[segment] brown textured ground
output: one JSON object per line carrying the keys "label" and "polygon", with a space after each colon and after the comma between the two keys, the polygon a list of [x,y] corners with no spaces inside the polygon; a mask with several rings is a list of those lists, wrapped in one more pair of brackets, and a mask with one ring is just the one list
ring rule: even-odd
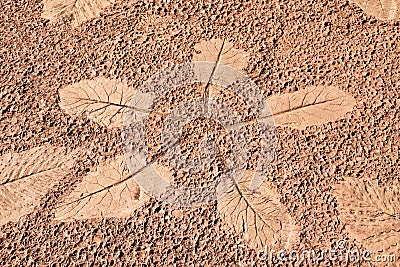
{"label": "brown textured ground", "polygon": [[[398,80],[400,67],[400,37],[399,24],[380,22],[364,14],[360,9],[346,1],[280,1],[240,3],[236,1],[219,2],[177,1],[161,4],[131,1],[125,1],[107,9],[101,17],[72,30],[68,23],[52,24],[41,18],[41,1],[3,0],[0,4],[0,86],[1,90],[0,155],[10,152],[18,152],[46,143],[83,148],[85,154],[75,171],[29,215],[18,223],[9,223],[0,229],[0,262],[2,266],[54,266],[83,265],[88,261],[94,266],[118,266],[122,264],[157,266],[164,262],[164,266],[234,266],[236,253],[244,266],[256,261],[256,253],[226,228],[211,206],[177,212],[177,210],[154,201],[140,209],[131,218],[94,220],[69,223],[59,223],[52,220],[52,210],[57,201],[79,177],[98,161],[119,151],[119,132],[108,130],[85,118],[74,119],[62,112],[57,103],[57,90],[63,86],[99,75],[127,79],[130,86],[136,87],[165,65],[190,61],[194,45],[204,39],[224,37],[252,56],[246,72],[267,95],[279,92],[290,92],[308,85],[335,85],[354,96],[357,101],[357,110],[342,120],[302,131],[278,128],[277,160],[271,165],[272,173],[268,180],[276,185],[283,196],[282,200],[301,229],[298,247],[329,247],[330,242],[344,236],[343,225],[339,224],[331,186],[337,182],[337,177],[353,174],[375,177],[384,183],[399,178],[399,127],[400,85]],[[155,34],[142,37],[144,32],[154,30]]]}

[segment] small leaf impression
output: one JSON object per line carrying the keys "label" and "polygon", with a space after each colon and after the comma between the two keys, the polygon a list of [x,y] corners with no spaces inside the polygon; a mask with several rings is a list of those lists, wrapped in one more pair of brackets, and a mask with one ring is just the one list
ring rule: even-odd
{"label": "small leaf impression", "polygon": [[350,0],[358,6],[367,14],[374,17],[379,20],[386,21],[391,20],[398,19],[398,0]]}
{"label": "small leaf impression", "polygon": [[66,16],[73,16],[73,26],[76,27],[85,22],[89,20],[100,16],[101,11],[116,1],[114,0],[44,0],[43,4],[44,4],[42,16],[40,17],[54,21],[61,17]]}
{"label": "small leaf impression", "polygon": [[397,255],[400,251],[400,184],[397,182],[391,185],[379,186],[376,182],[348,177],[344,181],[334,186],[334,193],[337,199],[339,216],[340,220],[345,223],[345,228],[348,233],[369,250],[373,253],[382,252],[386,254],[393,254]]}

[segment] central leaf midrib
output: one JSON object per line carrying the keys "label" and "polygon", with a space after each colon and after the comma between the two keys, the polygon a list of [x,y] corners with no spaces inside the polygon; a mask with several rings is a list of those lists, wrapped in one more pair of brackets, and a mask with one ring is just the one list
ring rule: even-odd
{"label": "central leaf midrib", "polygon": [[209,88],[211,84],[211,81],[213,77],[220,62],[225,45],[225,39],[223,39],[223,42],[217,56],[216,61],[210,76],[205,87],[204,92],[204,97],[205,99],[204,104],[205,114],[209,113],[208,112],[209,92]]}
{"label": "central leaf midrib", "polygon": [[273,113],[273,111],[272,112],[272,116],[282,115],[282,114],[291,112],[299,110],[305,109],[311,106],[316,106],[328,103],[336,100],[342,98],[340,97],[336,97],[338,98],[330,99],[323,101],[315,103],[316,102],[308,104],[299,106],[299,107],[291,109],[287,109],[278,113]]}
{"label": "central leaf midrib", "polygon": [[5,186],[11,183],[17,182],[17,181],[29,178],[36,175],[44,174],[44,173],[58,169],[61,169],[58,167],[54,167],[56,168],[52,168],[44,170],[43,170],[33,173],[27,174],[29,175],[24,175],[20,177],[13,179],[5,181],[1,183],[0,182],[0,186]]}

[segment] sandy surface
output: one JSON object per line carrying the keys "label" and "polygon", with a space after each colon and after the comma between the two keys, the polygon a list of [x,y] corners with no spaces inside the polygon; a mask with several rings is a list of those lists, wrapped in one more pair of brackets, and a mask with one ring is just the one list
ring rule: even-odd
{"label": "sandy surface", "polygon": [[2,266],[106,266],[120,266],[124,263],[139,266],[221,266],[251,265],[257,261],[256,253],[242,238],[229,229],[217,213],[217,204],[183,210],[163,204],[153,199],[127,218],[92,219],[66,223],[53,220],[54,210],[61,197],[66,196],[88,171],[102,161],[121,153],[121,130],[108,129],[85,117],[70,117],[59,108],[58,92],[60,88],[84,79],[90,79],[99,75],[126,80],[129,86],[136,87],[157,71],[168,65],[190,61],[196,44],[205,39],[217,38],[226,39],[249,54],[249,63],[244,72],[255,81],[266,97],[279,93],[288,93],[313,85],[335,86],[356,98],[356,108],[340,120],[300,130],[277,126],[276,160],[271,164],[271,171],[266,180],[274,185],[282,197],[281,201],[300,228],[298,241],[294,248],[329,248],[330,243],[341,238],[348,238],[349,245],[355,244],[340,221],[332,187],[345,176],[372,178],[383,184],[399,180],[399,119],[400,94],[398,78],[400,74],[400,35],[398,22],[381,22],[363,13],[361,9],[346,1],[334,1],[248,2],[230,1],[223,4],[219,2],[177,1],[161,4],[130,1],[120,1],[106,9],[101,16],[73,28],[67,19],[53,23],[41,18],[42,6],[41,1],[4,1],[0,1],[0,87],[1,91],[0,156],[12,152],[20,152],[48,143],[59,146],[81,149],[81,156],[72,173],[67,176],[44,197],[34,211],[17,222],[10,222],[0,228],[0,262]]}

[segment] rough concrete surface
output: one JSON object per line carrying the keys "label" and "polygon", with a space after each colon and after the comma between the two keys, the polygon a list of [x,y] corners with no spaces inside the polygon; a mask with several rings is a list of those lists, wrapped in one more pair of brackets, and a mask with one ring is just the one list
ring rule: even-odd
{"label": "rough concrete surface", "polygon": [[[99,166],[122,155],[121,129],[85,113],[70,114],[63,108],[62,91],[74,84],[103,77],[134,89],[163,68],[198,58],[200,43],[211,40],[223,40],[246,54],[247,60],[242,72],[254,81],[266,99],[280,97],[311,88],[334,88],[341,91],[353,104],[338,115],[316,124],[300,123],[301,127],[289,127],[282,123],[276,126],[275,157],[264,180],[271,188],[274,203],[284,210],[277,218],[285,218],[285,222],[269,218],[276,225],[268,229],[284,229],[282,223],[295,223],[290,249],[329,249],[336,241],[344,239],[348,248],[363,250],[371,247],[367,240],[373,239],[373,254],[397,254],[397,261],[386,266],[400,266],[400,209],[399,201],[400,87],[400,24],[395,20],[382,21],[366,13],[357,5],[345,0],[247,1],[97,1],[95,14],[66,12],[50,21],[43,14],[44,3],[39,0],[0,0],[0,90],[1,102],[0,125],[1,184],[0,202],[2,209],[7,202],[24,200],[37,203],[17,220],[1,219],[0,234],[0,266],[266,266],[266,262],[257,258],[258,247],[267,237],[255,244],[251,240],[255,231],[242,220],[225,220],[217,201],[198,207],[175,207],[151,197],[141,207],[125,211],[126,216],[103,216],[64,221],[56,218],[60,206],[89,175],[97,176]],[[11,189],[7,186],[15,179],[25,179],[20,175],[30,166],[21,164],[10,169],[11,155],[24,158],[33,148],[55,146],[75,155],[75,162],[62,177],[35,201],[27,200],[28,192],[8,198]],[[216,177],[211,173],[186,174],[172,171],[171,178],[177,184],[192,187],[209,183]],[[348,200],[339,197],[350,183],[370,181],[373,198],[361,202],[361,197]],[[168,169],[168,159],[157,156],[157,134],[159,122],[155,113],[147,145],[154,150],[155,163]],[[371,210],[360,210],[367,205],[374,206],[377,198],[381,201],[374,211],[381,217],[376,221],[370,220]],[[325,259],[318,265],[325,266],[346,266],[345,262]],[[187,125],[185,135],[199,137],[198,129]],[[381,266],[373,262],[349,262],[350,266]],[[47,162],[30,160],[31,164],[40,164],[38,173],[46,170]],[[165,103],[179,102],[179,97],[165,96]],[[290,266],[294,264],[275,259],[274,265]],[[362,193],[362,189],[348,189],[347,195]],[[88,1],[79,0],[80,8],[89,8]],[[51,162],[61,156],[42,154]],[[244,192],[257,202],[263,197]],[[157,108],[160,117],[165,116],[161,103]],[[315,262],[305,261],[302,266],[316,266]],[[136,187],[134,199],[141,199]],[[123,188],[110,197],[123,194]]]}

